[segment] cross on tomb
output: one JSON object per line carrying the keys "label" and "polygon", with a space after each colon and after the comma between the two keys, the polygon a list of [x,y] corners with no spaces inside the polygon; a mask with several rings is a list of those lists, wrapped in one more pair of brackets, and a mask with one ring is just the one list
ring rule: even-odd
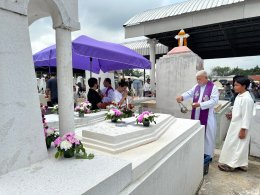
{"label": "cross on tomb", "polygon": [[187,46],[187,39],[190,35],[185,33],[185,32],[186,31],[182,30],[178,33],[179,34],[175,36],[175,40],[176,38],[178,40],[178,44],[179,48],[181,46]]}

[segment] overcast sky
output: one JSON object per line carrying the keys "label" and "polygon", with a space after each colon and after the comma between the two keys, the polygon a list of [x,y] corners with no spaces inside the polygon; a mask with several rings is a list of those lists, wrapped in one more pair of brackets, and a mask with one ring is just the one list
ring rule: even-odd
{"label": "overcast sky", "polygon": [[[81,25],[81,30],[72,33],[72,40],[79,36],[83,34],[99,40],[101,40],[119,43],[125,42],[124,35],[124,31],[123,24],[132,17],[136,14],[147,10],[167,5],[185,1],[186,0],[133,0],[129,1],[117,0],[95,0],[97,1],[89,0],[79,0],[79,18]],[[55,43],[55,32],[52,28],[52,23],[51,18],[43,18],[33,23],[30,27],[30,34],[33,54],[34,53],[41,50],[50,45]],[[253,57],[249,58],[234,58],[219,60],[205,60],[205,68],[208,72],[215,66],[219,65],[222,66],[229,66],[234,67],[238,66],[242,68],[250,68],[256,65],[260,64],[260,57]],[[128,41],[132,39],[128,39]]]}

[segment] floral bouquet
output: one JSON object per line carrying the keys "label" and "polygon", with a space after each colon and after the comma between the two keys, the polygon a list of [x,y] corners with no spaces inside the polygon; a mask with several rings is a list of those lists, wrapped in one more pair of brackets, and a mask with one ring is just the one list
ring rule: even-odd
{"label": "floral bouquet", "polygon": [[54,105],[52,111],[53,113],[57,113],[58,115],[58,105]]}
{"label": "floral bouquet", "polygon": [[148,126],[146,127],[150,126],[150,123],[153,122],[156,124],[156,121],[153,119],[157,116],[154,115],[154,113],[148,111],[144,111],[143,113],[138,116],[136,121],[138,125],[138,123],[143,123],[143,126]]}
{"label": "floral bouquet", "polygon": [[84,114],[90,113],[92,111],[90,110],[92,105],[90,102],[86,101],[82,103],[78,106],[76,106],[75,111],[79,113],[79,117],[84,117]]}
{"label": "floral bouquet", "polygon": [[112,122],[117,122],[118,120],[122,120],[123,114],[121,111],[115,108],[111,109],[110,109],[108,113],[107,112],[105,120],[111,119]]}
{"label": "floral bouquet", "polygon": [[118,102],[117,104],[114,100],[112,103],[111,101],[111,104],[107,106],[106,105],[106,109],[110,109],[109,110],[114,108],[118,108],[119,107]]}
{"label": "floral bouquet", "polygon": [[57,137],[58,138],[59,137],[59,133],[58,133],[57,129],[53,128],[44,128],[45,139],[47,148],[48,150],[51,146],[51,143],[55,141]]}
{"label": "floral bouquet", "polygon": [[123,112],[124,116],[122,117],[127,118],[134,116],[134,105],[130,104],[127,104],[129,105],[124,107],[120,110]]}
{"label": "floral bouquet", "polygon": [[87,154],[84,147],[80,140],[77,139],[75,135],[75,133],[70,132],[61,137],[58,137],[54,142],[55,146],[57,149],[57,151],[55,155],[55,158],[58,158],[64,156],[64,158],[70,158],[74,156],[76,152],[76,158],[85,159],[92,159],[94,158],[94,154]]}

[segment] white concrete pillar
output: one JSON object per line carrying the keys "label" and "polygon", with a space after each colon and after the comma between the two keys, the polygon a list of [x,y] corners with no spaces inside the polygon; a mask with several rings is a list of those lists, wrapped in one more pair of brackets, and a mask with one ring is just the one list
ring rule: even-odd
{"label": "white concrete pillar", "polygon": [[151,64],[152,68],[151,66],[150,76],[151,82],[150,80],[152,90],[154,91],[155,89],[155,81],[156,83],[155,76],[155,69],[156,53],[156,46],[158,42],[156,39],[150,39],[146,42],[149,44],[149,47],[150,45],[149,52]]}
{"label": "white concrete pillar", "polygon": [[73,89],[73,83],[72,60],[72,56],[71,35],[71,31],[66,29],[56,28],[56,41],[57,73],[58,92],[59,110],[59,129],[61,136],[70,131],[74,131],[74,112]]}
{"label": "white concrete pillar", "polygon": [[0,35],[0,101],[0,155],[0,176],[10,171],[25,167],[42,160],[48,156],[46,146],[41,116],[40,107],[39,95],[38,95],[36,79],[32,58],[32,54],[28,26],[28,17],[26,16],[2,9],[0,9],[0,22],[1,26]]}

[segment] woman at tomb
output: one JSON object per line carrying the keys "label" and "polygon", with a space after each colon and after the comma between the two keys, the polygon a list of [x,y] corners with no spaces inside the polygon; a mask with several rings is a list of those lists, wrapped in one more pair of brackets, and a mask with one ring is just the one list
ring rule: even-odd
{"label": "woman at tomb", "polygon": [[92,106],[91,110],[96,110],[102,107],[102,99],[98,92],[97,93],[98,85],[98,80],[95,78],[90,78],[88,81],[89,88],[90,88],[88,93],[87,96],[88,101],[92,104]]}
{"label": "woman at tomb", "polygon": [[236,170],[234,169],[239,169],[243,171],[247,171],[248,161],[249,146],[250,136],[249,132],[250,128],[251,120],[253,116],[253,112],[254,102],[248,90],[249,84],[250,84],[250,80],[244,77],[240,77],[235,80],[234,87],[235,92],[238,94],[235,100],[232,112],[232,115],[228,116],[231,121],[225,141],[220,155],[218,168],[222,171],[230,172]]}
{"label": "woman at tomb", "polygon": [[122,81],[118,83],[118,87],[117,88],[114,92],[114,101],[119,105],[123,105],[127,97],[128,92],[127,90],[128,84],[126,82]]}

